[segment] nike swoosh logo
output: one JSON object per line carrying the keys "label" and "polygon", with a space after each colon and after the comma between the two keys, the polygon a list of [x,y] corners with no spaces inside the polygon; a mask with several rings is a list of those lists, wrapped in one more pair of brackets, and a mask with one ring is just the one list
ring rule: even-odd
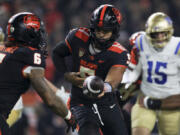
{"label": "nike swoosh logo", "polygon": [[114,108],[116,104],[114,104],[110,106],[111,109]]}

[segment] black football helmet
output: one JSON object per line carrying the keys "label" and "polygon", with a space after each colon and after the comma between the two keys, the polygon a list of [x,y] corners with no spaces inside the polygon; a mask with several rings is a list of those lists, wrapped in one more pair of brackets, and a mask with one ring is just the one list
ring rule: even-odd
{"label": "black football helmet", "polygon": [[46,36],[47,36],[44,25],[40,18],[36,15],[32,13],[28,12],[21,12],[14,15],[9,19],[6,33],[7,35],[7,42],[16,46],[20,45],[23,46],[28,46],[42,50],[46,49],[47,44],[46,43]]}
{"label": "black football helmet", "polygon": [[[92,41],[99,46],[97,47],[101,49],[101,50],[109,48],[115,40],[119,37],[120,25],[122,21],[122,16],[119,10],[112,5],[106,4],[104,5],[102,5],[95,9],[91,17],[90,22],[90,28],[92,36]],[[109,30],[113,32],[111,38],[106,41],[103,41],[103,42],[99,40],[98,39],[95,34],[95,29]]]}

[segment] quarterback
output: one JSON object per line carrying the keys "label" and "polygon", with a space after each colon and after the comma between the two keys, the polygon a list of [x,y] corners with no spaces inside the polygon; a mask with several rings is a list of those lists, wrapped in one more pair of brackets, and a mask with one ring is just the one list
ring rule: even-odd
{"label": "quarterback", "polygon": [[[180,94],[179,72],[180,70],[180,38],[173,36],[174,29],[172,21],[170,17],[165,14],[161,12],[158,12],[151,15],[148,19],[146,23],[145,32],[136,38],[135,43],[137,49],[139,53],[138,63],[135,69],[137,73],[142,75],[142,81],[140,87],[141,91],[137,100],[137,103],[133,106],[132,111],[132,135],[149,135],[154,127],[157,120],[158,122],[158,129],[160,134],[165,135],[179,135],[180,119],[180,111],[177,109],[170,110],[166,109],[161,109],[162,105],[167,104],[163,101],[172,101],[169,98]],[[143,100],[143,106],[139,97],[145,97]],[[158,101],[153,105],[153,101]]]}

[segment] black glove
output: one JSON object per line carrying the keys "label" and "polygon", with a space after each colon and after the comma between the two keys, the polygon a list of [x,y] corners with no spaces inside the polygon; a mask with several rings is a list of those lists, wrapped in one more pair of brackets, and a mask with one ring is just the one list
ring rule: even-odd
{"label": "black glove", "polygon": [[66,133],[68,133],[72,127],[72,132],[75,130],[77,125],[76,124],[75,119],[73,115],[71,115],[71,118],[69,120],[65,119],[64,119],[67,125]]}

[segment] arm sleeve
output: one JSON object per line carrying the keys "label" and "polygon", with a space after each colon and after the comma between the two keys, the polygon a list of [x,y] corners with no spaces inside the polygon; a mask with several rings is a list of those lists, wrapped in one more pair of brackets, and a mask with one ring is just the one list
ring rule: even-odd
{"label": "arm sleeve", "polygon": [[45,66],[46,62],[45,64],[45,58],[41,51],[39,50],[32,50],[28,48],[27,48],[23,47],[25,48],[20,48],[12,55],[15,55],[11,58],[14,59],[17,61],[22,61],[20,62],[24,63],[24,65],[28,66],[32,66],[41,67],[45,68],[46,64]]}
{"label": "arm sleeve", "polygon": [[127,67],[128,65],[129,60],[128,55],[128,53],[129,52],[125,51],[121,53],[117,53],[111,57],[115,57],[111,59],[111,62],[112,66],[117,66],[115,65],[123,66]]}
{"label": "arm sleeve", "polygon": [[71,53],[68,47],[69,46],[67,46],[65,41],[62,41],[58,43],[53,50],[52,55],[52,59],[54,64],[56,68],[59,72],[63,72],[64,73],[68,71],[65,61],[65,57],[71,55]]}

